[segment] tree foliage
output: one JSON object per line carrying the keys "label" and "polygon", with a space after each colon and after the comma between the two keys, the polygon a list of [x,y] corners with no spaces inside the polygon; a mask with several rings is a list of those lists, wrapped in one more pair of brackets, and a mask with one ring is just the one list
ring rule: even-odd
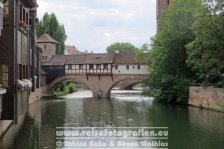
{"label": "tree foliage", "polygon": [[191,27],[193,23],[193,17],[194,13],[199,9],[200,5],[200,0],[174,0],[173,3],[165,13],[160,23],[159,27],[159,31],[157,35],[152,39],[152,49],[150,53],[152,64],[150,64],[150,74],[147,81],[145,82],[146,90],[145,94],[152,95],[157,99],[162,101],[183,103],[187,103],[187,99],[188,87],[191,81],[190,80],[192,74],[190,69],[186,63],[187,55],[185,46],[194,39],[194,35],[192,31]]}
{"label": "tree foliage", "polygon": [[53,13],[51,14],[45,13],[43,17],[40,21],[37,26],[37,35],[38,37],[45,33],[49,34],[51,36],[61,44],[61,45],[57,47],[56,52],[56,54],[64,54],[65,42],[67,38],[65,31],[64,25],[59,23],[59,22],[55,14]]}
{"label": "tree foliage", "polygon": [[120,53],[130,53],[135,54],[138,50],[138,48],[137,48],[130,43],[126,42],[125,43],[121,43],[117,42],[118,43],[114,43],[108,46],[106,50],[108,54],[109,53],[115,53],[115,50],[119,50]]}
{"label": "tree foliage", "polygon": [[135,54],[135,58],[137,61],[137,62],[141,63],[150,64],[150,58],[149,54],[151,49],[150,45],[148,43],[144,43],[146,44],[143,44],[141,48],[137,50],[137,52]]}
{"label": "tree foliage", "polygon": [[204,3],[204,8],[197,12],[194,17],[193,32],[195,34],[196,38],[191,42],[187,45],[187,52],[188,54],[187,63],[192,69],[196,74],[197,82],[202,83],[202,82],[206,84],[211,83],[216,83],[221,81],[221,74],[224,74],[224,13],[223,15],[224,9],[224,5],[223,0],[205,0]]}
{"label": "tree foliage", "polygon": [[68,81],[64,81],[60,83],[59,83],[55,89],[53,93],[54,96],[61,96],[73,93],[77,91],[75,84],[76,83],[72,83]]}

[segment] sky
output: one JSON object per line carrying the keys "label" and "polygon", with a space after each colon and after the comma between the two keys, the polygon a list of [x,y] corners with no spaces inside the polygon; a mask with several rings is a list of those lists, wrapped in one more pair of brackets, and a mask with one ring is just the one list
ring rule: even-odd
{"label": "sky", "polygon": [[129,42],[135,46],[139,48],[145,43],[150,43],[150,38],[155,35],[156,31],[156,0],[37,0],[39,6],[38,11],[38,18],[41,19],[45,12],[51,13],[54,12],[58,18],[59,22],[64,24],[67,36],[66,45],[75,45],[78,50],[83,51],[88,50],[88,52],[92,51],[95,53],[101,53],[106,52],[106,48],[111,44],[118,42]]}

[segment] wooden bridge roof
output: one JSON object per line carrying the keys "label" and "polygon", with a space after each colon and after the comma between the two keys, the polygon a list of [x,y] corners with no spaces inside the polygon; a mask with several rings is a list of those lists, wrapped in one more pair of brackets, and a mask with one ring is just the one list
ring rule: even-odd
{"label": "wooden bridge roof", "polygon": [[68,55],[67,60],[66,64],[84,64],[86,60],[87,56],[87,54],[83,54],[81,55],[77,55],[69,56]]}
{"label": "wooden bridge roof", "polygon": [[113,63],[114,54],[88,54],[86,59],[85,64],[109,64]]}
{"label": "wooden bridge roof", "polygon": [[51,60],[49,62],[45,62],[41,64],[43,65],[65,65],[69,56],[61,55],[57,55],[53,56]]}
{"label": "wooden bridge roof", "polygon": [[91,54],[73,55],[57,55],[53,56],[51,60],[48,62],[42,63],[42,65],[66,65],[66,64],[70,65],[75,64],[73,65],[84,64],[121,64],[142,64],[138,62],[137,62],[134,55],[132,54],[107,54],[103,53],[105,54]]}
{"label": "wooden bridge roof", "polygon": [[[116,64],[143,64],[145,63],[138,62],[136,59],[134,54],[125,54],[121,53],[119,54],[115,54],[113,63]],[[144,59],[146,59],[148,55],[149,54],[144,54]]]}
{"label": "wooden bridge roof", "polygon": [[135,56],[132,54],[115,54],[113,63],[116,64],[135,64],[138,62],[135,60]]}

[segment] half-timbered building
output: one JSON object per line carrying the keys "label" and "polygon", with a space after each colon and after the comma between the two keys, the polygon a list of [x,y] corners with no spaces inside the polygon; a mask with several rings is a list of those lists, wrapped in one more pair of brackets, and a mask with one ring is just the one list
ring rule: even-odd
{"label": "half-timbered building", "polygon": [[104,75],[112,76],[111,77],[113,80],[113,75],[120,74],[148,74],[147,64],[137,62],[134,55],[132,54],[118,54],[120,53],[112,54],[97,54],[89,53],[91,54],[75,55],[59,55],[53,56],[51,60],[48,62],[42,63],[42,67],[43,69],[47,74],[47,83],[49,83],[55,79],[56,77],[66,75],[85,75],[88,81],[88,77],[92,75],[96,75],[99,76],[99,80]]}
{"label": "half-timbered building", "polygon": [[135,58],[136,57],[132,54],[125,54],[119,53],[121,54],[115,54],[113,62],[113,68],[112,70],[113,74],[148,74],[148,68],[147,64],[138,62]]}
{"label": "half-timbered building", "polygon": [[1,119],[16,120],[21,115],[27,112],[28,108],[28,97],[31,91],[30,88],[19,88],[22,86],[18,86],[18,80],[28,80],[28,82],[34,79],[33,73],[30,73],[36,68],[32,66],[37,62],[32,60],[35,54],[36,56],[35,35],[36,10],[37,6],[36,0],[4,0],[3,5],[3,29],[1,33],[0,40],[0,84],[8,91],[3,97],[3,108],[2,115]]}

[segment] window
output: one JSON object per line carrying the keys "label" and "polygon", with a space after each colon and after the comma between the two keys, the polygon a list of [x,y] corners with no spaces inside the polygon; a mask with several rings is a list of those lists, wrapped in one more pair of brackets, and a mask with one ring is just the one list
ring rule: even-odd
{"label": "window", "polygon": [[0,64],[0,84],[2,84],[4,86],[8,86],[8,65],[2,64]]}
{"label": "window", "polygon": [[63,66],[58,66],[58,69],[61,70],[63,69]]}
{"label": "window", "polygon": [[138,65],[138,70],[140,70],[140,65]]}
{"label": "window", "polygon": [[126,69],[129,70],[129,65],[126,65]]}
{"label": "window", "polygon": [[118,65],[115,65],[115,69],[117,70],[118,69]]}
{"label": "window", "polygon": [[26,24],[30,25],[29,24],[28,18],[29,20],[28,15],[28,14],[27,11],[25,15],[27,15],[25,17],[27,18],[25,20]]}
{"label": "window", "polygon": [[101,69],[101,65],[99,64],[97,64],[96,69],[99,69],[97,70]]}
{"label": "window", "polygon": [[44,58],[46,57],[42,56],[42,60],[44,60]]}
{"label": "window", "polygon": [[23,16],[22,20],[25,21],[25,12],[26,14],[24,7],[22,11],[23,13],[23,15],[22,18]]}
{"label": "window", "polygon": [[45,60],[47,60],[47,56],[45,56]]}
{"label": "window", "polygon": [[44,44],[44,48],[45,50],[47,46],[45,45],[47,44]]}
{"label": "window", "polygon": [[89,67],[89,69],[93,69],[93,64],[90,64]]}
{"label": "window", "polygon": [[108,69],[108,65],[106,64],[104,64],[104,69]]}
{"label": "window", "polygon": [[22,18],[23,16],[23,8],[21,4],[20,7],[20,20],[24,19]]}
{"label": "window", "polygon": [[81,63],[79,66],[79,69],[83,69],[83,65]]}
{"label": "window", "polygon": [[19,66],[19,79],[22,80],[23,78],[23,69],[21,63]]}
{"label": "window", "polygon": [[68,65],[68,69],[72,70],[70,69],[72,69],[72,65]]}

